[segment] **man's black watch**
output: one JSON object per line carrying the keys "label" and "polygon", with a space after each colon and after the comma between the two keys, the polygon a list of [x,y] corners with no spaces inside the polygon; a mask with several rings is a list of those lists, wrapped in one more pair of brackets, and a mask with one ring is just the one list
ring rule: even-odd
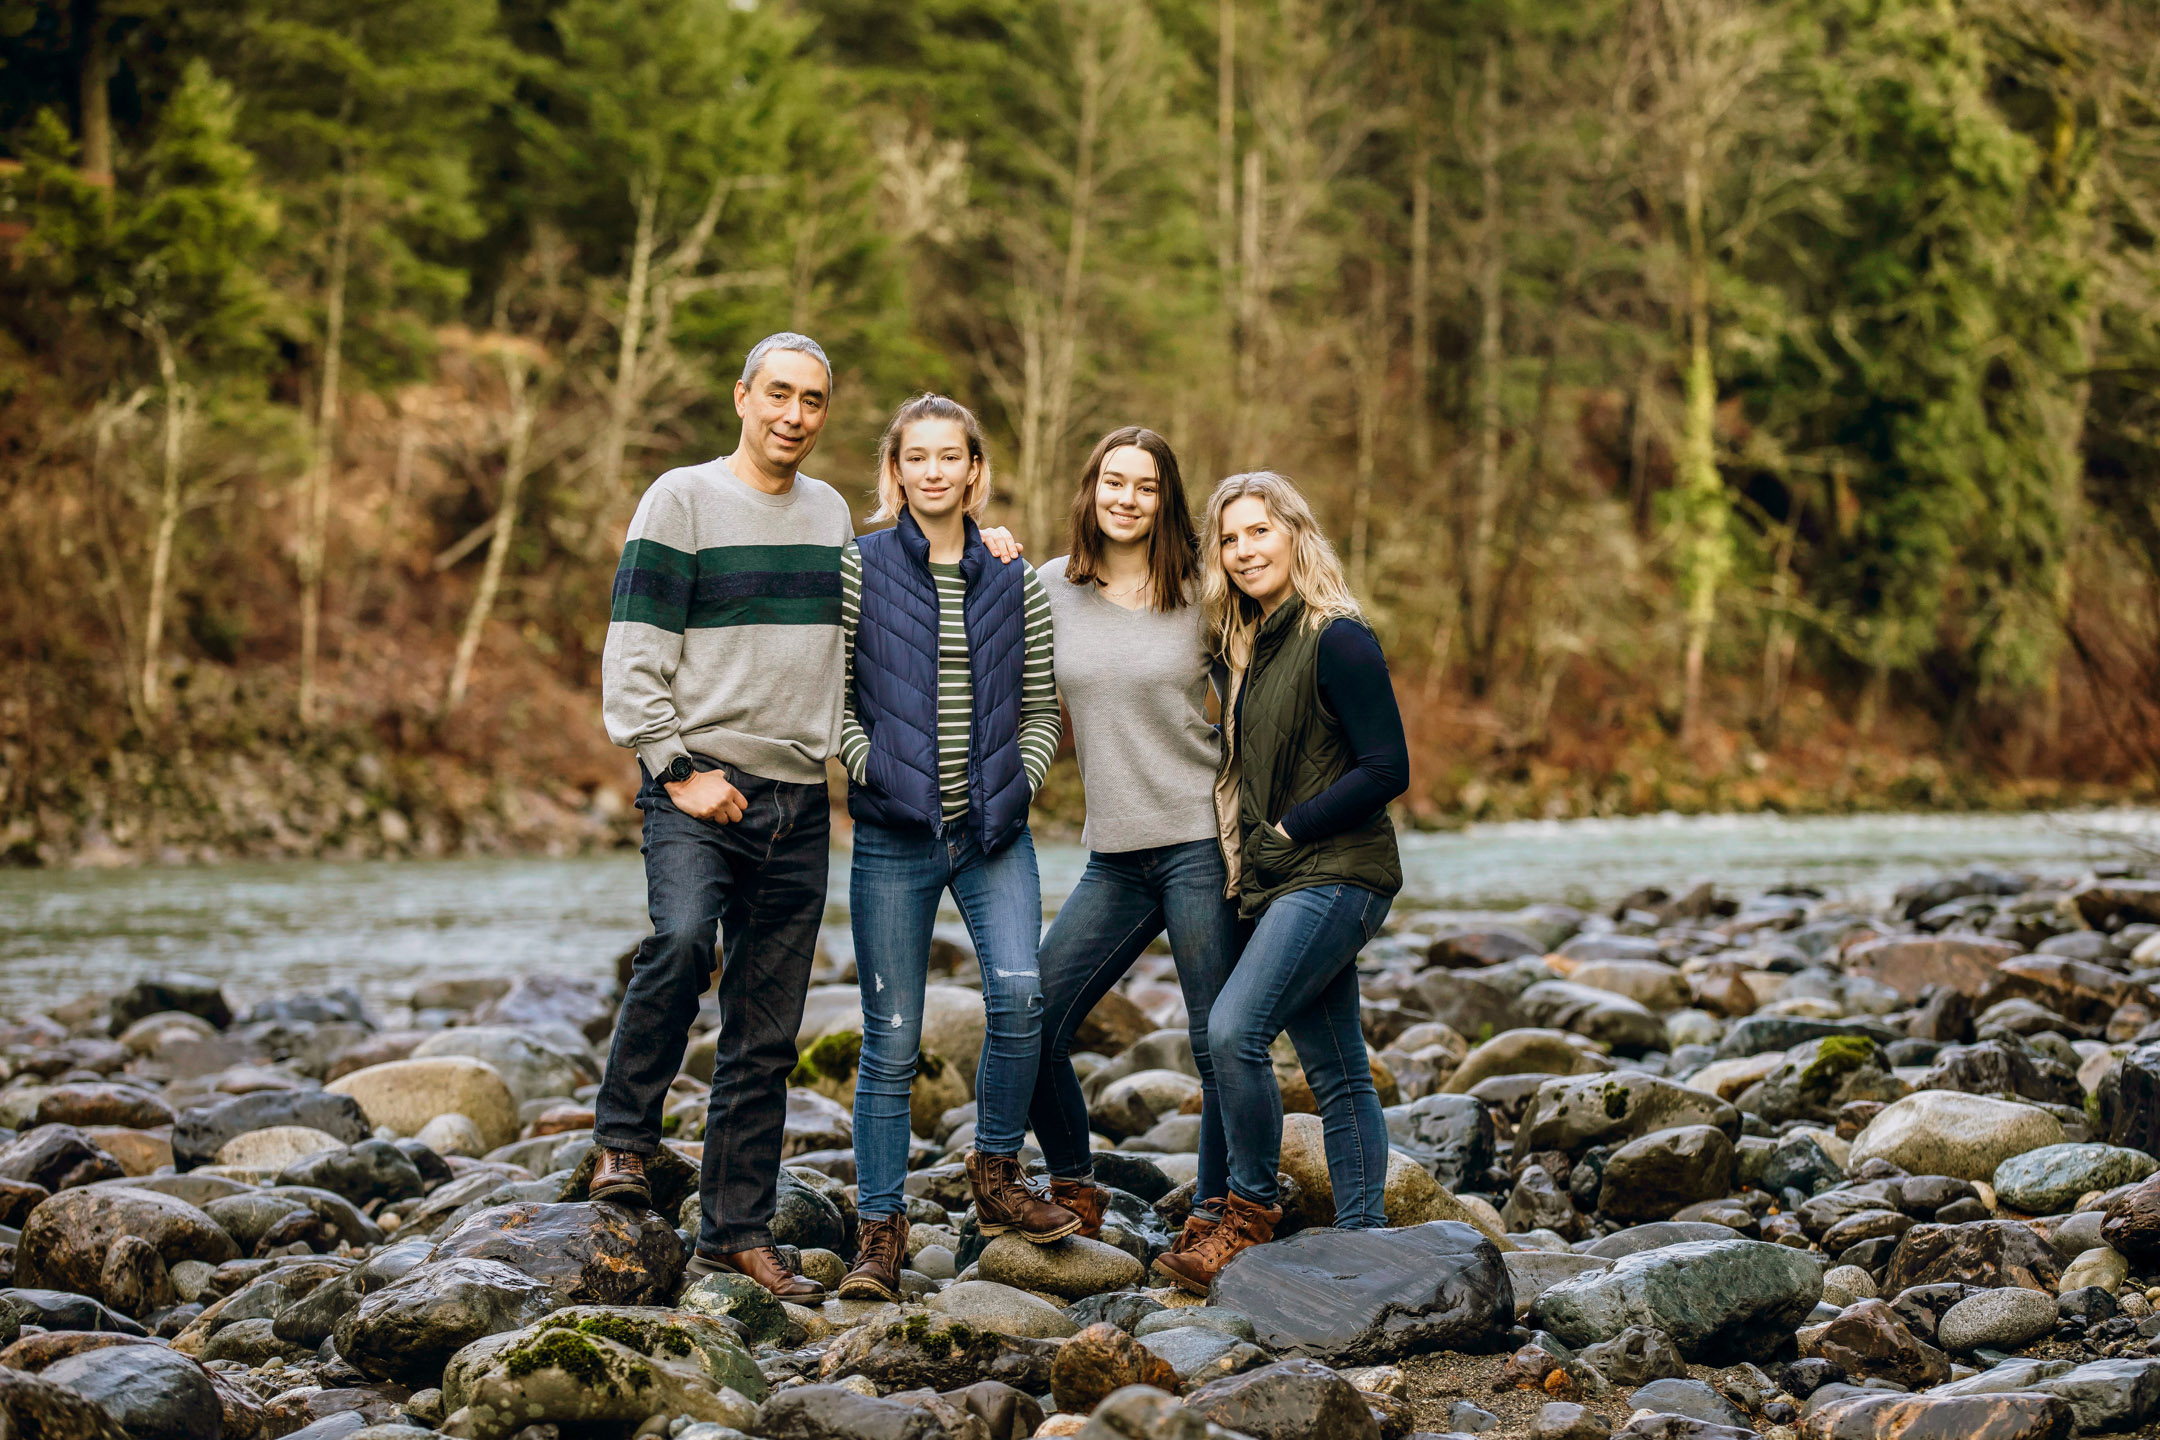
{"label": "man's black watch", "polygon": [[669,783],[682,783],[688,781],[694,775],[694,766],[688,755],[679,755],[672,760],[664,773],[664,779]]}

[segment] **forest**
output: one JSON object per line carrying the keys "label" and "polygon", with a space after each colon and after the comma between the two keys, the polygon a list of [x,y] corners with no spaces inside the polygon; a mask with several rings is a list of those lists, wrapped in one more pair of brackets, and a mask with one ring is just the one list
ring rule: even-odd
{"label": "forest", "polygon": [[[1707,810],[2024,806],[2151,796],[2160,775],[2160,7],[2147,0],[121,0],[0,0],[0,858],[18,864],[621,844],[635,768],[599,731],[597,662],[624,523],[653,476],[733,447],[731,384],[748,344],[781,327],[813,333],[837,362],[835,416],[808,468],[869,509],[873,438],[894,402],[929,387],[976,406],[993,430],[997,518],[1043,560],[1059,553],[1075,469],[1103,429],[1142,422],[1176,444],[1196,502],[1221,474],[1266,465],[1309,489],[1383,641],[1414,737],[1413,822]],[[1042,801],[1055,818],[1078,806],[1068,759]]]}

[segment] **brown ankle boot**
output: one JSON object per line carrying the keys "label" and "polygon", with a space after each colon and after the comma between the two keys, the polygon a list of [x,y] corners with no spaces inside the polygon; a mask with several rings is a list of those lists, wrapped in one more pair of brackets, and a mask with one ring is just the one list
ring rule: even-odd
{"label": "brown ankle boot", "polygon": [[647,1208],[651,1205],[650,1185],[646,1175],[644,1158],[634,1153],[602,1148],[587,1193],[591,1201],[607,1201]]}
{"label": "brown ankle boot", "polygon": [[1079,1217],[1082,1223],[1076,1234],[1087,1238],[1099,1236],[1111,1198],[1108,1190],[1086,1178],[1052,1177],[1050,1200]]}
{"label": "brown ankle boot", "polygon": [[898,1301],[902,1298],[900,1274],[905,1258],[909,1227],[907,1216],[903,1213],[889,1217],[860,1220],[858,1224],[858,1259],[856,1265],[840,1282],[837,1293],[841,1298]]}
{"label": "brown ankle boot", "polygon": [[1063,1206],[1044,1199],[1026,1185],[1018,1157],[984,1155],[970,1149],[966,1158],[966,1171],[974,1197],[979,1231],[988,1237],[1013,1232],[1034,1244],[1048,1244],[1077,1232],[1083,1224],[1082,1218]]}
{"label": "brown ankle boot", "polygon": [[1280,1207],[1262,1207],[1232,1194],[1226,1198],[1221,1221],[1183,1252],[1165,1254],[1155,1262],[1181,1288],[1201,1297],[1208,1296],[1216,1276],[1235,1255],[1253,1246],[1268,1243],[1283,1215]]}
{"label": "brown ankle boot", "polygon": [[1220,1214],[1208,1210],[1196,1209],[1191,1211],[1168,1253],[1181,1254],[1189,1250],[1220,1224]]}

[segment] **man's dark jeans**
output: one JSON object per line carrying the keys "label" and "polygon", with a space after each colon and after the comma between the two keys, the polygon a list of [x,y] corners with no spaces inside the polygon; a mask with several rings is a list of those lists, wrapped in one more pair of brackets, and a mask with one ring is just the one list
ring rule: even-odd
{"label": "man's dark jeans", "polygon": [[703,1154],[700,1251],[714,1257],[770,1244],[789,1077],[798,1058],[796,1044],[826,895],[830,820],[826,786],[769,781],[698,756],[699,770],[722,768],[747,801],[742,819],[729,825],[700,820],[678,811],[661,783],[647,776],[636,803],[645,814],[643,850],[654,934],[640,944],[596,1105],[595,1143],[649,1157],[658,1150],[663,1107],[714,964],[716,935],[725,938],[717,1000],[721,1017]]}

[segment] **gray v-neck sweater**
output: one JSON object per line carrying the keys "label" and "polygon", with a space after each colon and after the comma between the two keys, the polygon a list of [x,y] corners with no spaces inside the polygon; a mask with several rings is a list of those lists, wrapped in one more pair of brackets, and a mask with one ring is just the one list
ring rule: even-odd
{"label": "gray v-neck sweater", "polygon": [[1065,579],[1066,559],[1060,556],[1038,571],[1053,615],[1056,681],[1071,719],[1087,805],[1083,841],[1092,851],[1115,853],[1216,838],[1212,790],[1219,752],[1216,731],[1204,714],[1210,673],[1197,604],[1171,611],[1128,610],[1103,597],[1095,584],[1076,585]]}

